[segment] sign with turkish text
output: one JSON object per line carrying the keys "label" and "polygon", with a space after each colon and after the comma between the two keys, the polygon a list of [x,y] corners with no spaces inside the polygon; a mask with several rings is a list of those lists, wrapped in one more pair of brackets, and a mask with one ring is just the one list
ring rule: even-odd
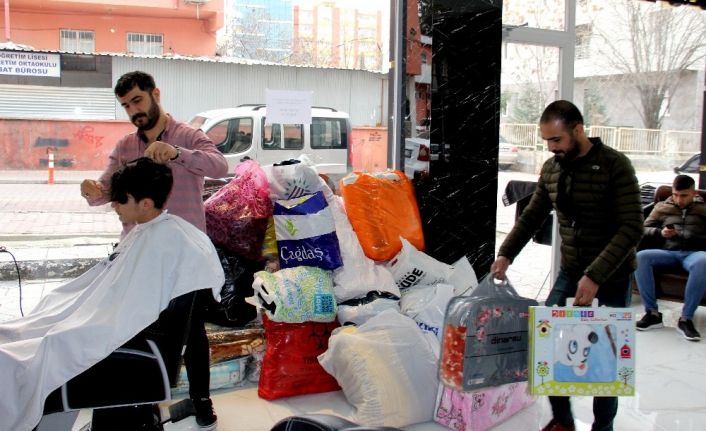
{"label": "sign with turkish text", "polygon": [[0,51],[0,75],[36,76],[45,77],[61,77],[61,63],[59,54],[53,54],[33,52]]}

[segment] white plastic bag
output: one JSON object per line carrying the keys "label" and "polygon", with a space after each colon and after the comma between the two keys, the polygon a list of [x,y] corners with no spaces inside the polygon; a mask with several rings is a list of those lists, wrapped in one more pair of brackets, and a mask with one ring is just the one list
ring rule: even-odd
{"label": "white plastic bag", "polygon": [[402,249],[387,265],[393,276],[395,282],[404,295],[404,290],[416,285],[434,285],[440,283],[448,283],[454,269],[451,265],[445,264],[418,250],[408,241],[400,236],[402,244]]}
{"label": "white plastic bag", "polygon": [[[334,282],[336,299],[339,303],[352,298],[364,297],[369,291],[377,291],[388,292],[399,297],[400,292],[389,270],[383,264],[377,264],[366,256],[348,219],[340,196],[334,195],[330,188],[326,186],[321,188],[333,215],[336,232],[338,238],[343,265],[334,271]],[[325,185],[325,181],[319,177],[320,184]]]}
{"label": "white plastic bag", "polygon": [[447,306],[449,302],[454,295],[454,286],[447,284],[437,284],[432,286],[415,286],[406,290],[400,301],[400,306],[401,312],[414,320],[422,330],[431,333],[441,342],[442,338],[444,318]]}
{"label": "white plastic bag", "polygon": [[360,326],[372,317],[377,315],[383,311],[388,309],[392,309],[399,312],[399,297],[393,295],[386,292],[373,291],[368,293],[364,298],[356,298],[348,300],[338,304],[337,318],[342,326],[351,324]]}
{"label": "white plastic bag", "polygon": [[422,332],[413,320],[393,310],[386,310],[358,327],[348,326],[334,330],[329,340],[329,349],[318,357],[320,363],[327,372],[335,377],[348,400],[355,407],[354,421],[366,426],[380,426],[403,427],[416,423],[432,420],[438,384],[437,374],[437,352],[433,336]]}

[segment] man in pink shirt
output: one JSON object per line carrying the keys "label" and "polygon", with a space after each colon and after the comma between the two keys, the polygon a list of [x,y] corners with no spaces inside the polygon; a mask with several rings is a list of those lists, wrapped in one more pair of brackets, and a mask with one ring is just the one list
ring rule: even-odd
{"label": "man in pink shirt", "polygon": [[[205,215],[202,197],[205,176],[219,178],[227,175],[228,163],[210,139],[204,133],[174,119],[164,111],[160,104],[160,91],[151,75],[138,71],[124,74],[115,85],[115,95],[138,130],[122,138],[110,154],[108,166],[98,180],[85,179],[81,185],[81,193],[91,206],[106,204],[110,201],[110,180],[113,173],[129,162],[143,156],[168,165],[172,169],[174,185],[165,206],[168,211],[187,220],[205,233],[206,229]],[[209,391],[209,349],[204,326],[203,305],[198,299],[192,318],[192,326],[184,357],[189,379],[190,395],[196,409],[196,419],[201,431],[216,429],[216,416],[213,412]],[[135,225],[131,223],[123,225],[122,238]]]}

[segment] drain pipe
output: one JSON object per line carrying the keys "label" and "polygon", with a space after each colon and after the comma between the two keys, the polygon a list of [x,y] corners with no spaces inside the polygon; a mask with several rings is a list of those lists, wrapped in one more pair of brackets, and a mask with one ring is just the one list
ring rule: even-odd
{"label": "drain pipe", "polygon": [[5,15],[4,13],[5,21],[5,37],[8,42],[11,40],[10,25],[10,21],[9,0],[4,0],[4,7]]}

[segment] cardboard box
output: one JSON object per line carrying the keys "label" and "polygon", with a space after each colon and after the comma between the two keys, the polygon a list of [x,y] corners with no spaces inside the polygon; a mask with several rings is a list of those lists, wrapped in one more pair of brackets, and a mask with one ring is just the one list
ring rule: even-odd
{"label": "cardboard box", "polygon": [[589,307],[530,307],[530,358],[529,377],[530,393],[536,395],[581,396],[633,396],[635,391],[635,327],[633,310],[629,308]]}

